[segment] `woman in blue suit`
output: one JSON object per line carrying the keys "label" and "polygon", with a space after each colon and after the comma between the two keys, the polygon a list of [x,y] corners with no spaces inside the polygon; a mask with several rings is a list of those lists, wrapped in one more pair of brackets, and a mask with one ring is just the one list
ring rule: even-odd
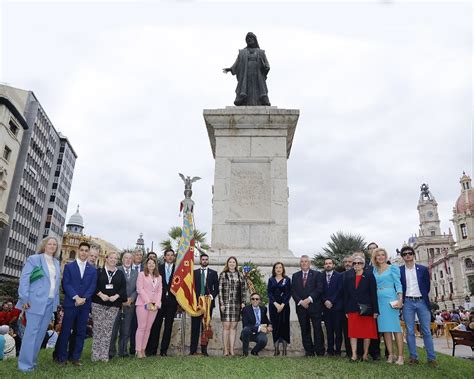
{"label": "woman in blue suit", "polygon": [[[377,285],[377,295],[380,314],[377,320],[379,333],[383,333],[386,347],[388,352],[387,364],[395,362],[397,365],[403,365],[404,361],[403,354],[403,339],[399,316],[402,305],[402,287],[400,279],[400,270],[398,266],[387,264],[388,255],[385,249],[381,248],[376,248],[372,253],[373,272]],[[395,361],[393,352],[392,341],[392,333],[394,334],[397,346],[398,359]]]}
{"label": "woman in blue suit", "polygon": [[26,315],[26,326],[20,351],[18,361],[18,367],[20,371],[25,372],[32,371],[37,365],[37,359],[48,325],[52,319],[53,312],[59,304],[60,272],[60,265],[58,260],[54,258],[59,246],[57,239],[53,237],[46,237],[40,244],[39,253],[31,256],[28,258],[21,274],[18,292],[19,298],[16,308],[24,310]]}

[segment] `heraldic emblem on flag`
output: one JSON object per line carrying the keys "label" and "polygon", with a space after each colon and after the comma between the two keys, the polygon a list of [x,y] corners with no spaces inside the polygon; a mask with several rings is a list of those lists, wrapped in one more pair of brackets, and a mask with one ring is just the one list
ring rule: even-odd
{"label": "heraldic emblem on flag", "polygon": [[191,198],[192,192],[191,188],[193,182],[199,180],[199,177],[190,178],[189,176],[185,178],[182,174],[179,174],[185,184],[185,198],[180,205],[180,209],[183,213],[183,223],[182,234],[178,246],[176,260],[176,269],[172,280],[171,291],[175,296],[177,301],[186,313],[192,316],[199,316],[204,314],[206,301],[202,295],[197,301],[194,284],[194,223],[193,214],[194,202]]}

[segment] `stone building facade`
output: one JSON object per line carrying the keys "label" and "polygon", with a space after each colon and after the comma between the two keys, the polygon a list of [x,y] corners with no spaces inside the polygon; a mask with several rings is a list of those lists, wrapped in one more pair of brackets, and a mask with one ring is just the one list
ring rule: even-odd
{"label": "stone building facade", "polygon": [[471,187],[471,180],[465,173],[461,179],[462,191],[453,210],[453,222],[456,235],[456,240],[449,228],[448,233],[442,233],[440,227],[440,220],[438,212],[438,204],[427,185],[423,183],[417,209],[419,214],[419,233],[409,239],[409,243],[415,250],[417,263],[428,266],[431,274],[431,288],[430,297],[432,301],[438,304],[441,309],[452,309],[462,306],[469,306],[474,296],[474,267],[473,263],[474,243],[474,219],[471,213],[474,209],[474,193]]}

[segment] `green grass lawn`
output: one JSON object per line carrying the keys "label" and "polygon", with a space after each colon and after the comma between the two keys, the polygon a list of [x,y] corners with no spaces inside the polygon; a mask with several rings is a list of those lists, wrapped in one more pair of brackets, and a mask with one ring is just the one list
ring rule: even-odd
{"label": "green grass lawn", "polygon": [[439,366],[436,370],[425,365],[426,357],[424,350],[419,349],[421,364],[417,366],[401,366],[390,365],[384,362],[350,363],[344,358],[317,357],[313,358],[293,357],[233,357],[229,358],[221,357],[177,357],[136,359],[132,358],[121,359],[117,358],[107,363],[90,362],[90,349],[91,341],[87,340],[82,361],[85,365],[81,367],[67,366],[59,366],[51,361],[51,350],[42,350],[40,354],[39,365],[35,372],[30,374],[23,374],[17,371],[17,360],[0,361],[0,377],[5,379],[30,377],[39,378],[106,378],[110,379],[117,378],[231,378],[309,378],[320,377],[333,378],[337,377],[374,378],[461,378],[465,379],[474,377],[474,361],[437,354]]}

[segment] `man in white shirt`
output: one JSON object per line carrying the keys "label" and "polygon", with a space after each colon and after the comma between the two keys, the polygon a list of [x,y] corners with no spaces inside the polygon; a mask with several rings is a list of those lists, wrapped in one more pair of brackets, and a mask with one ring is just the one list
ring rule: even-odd
{"label": "man in white shirt", "polygon": [[[95,291],[97,280],[97,270],[88,262],[88,258],[90,246],[87,242],[80,242],[79,249],[76,260],[66,265],[64,269],[62,284],[65,296],[63,305],[64,307],[64,313],[62,325],[62,330],[58,340],[57,359],[60,364],[66,364],[68,359],[71,360],[73,365],[81,366],[80,359],[82,353],[91,304],[91,298]],[[75,340],[73,347],[69,342],[69,355],[68,352],[68,343],[73,327],[76,332]]]}
{"label": "man in white shirt", "polygon": [[428,269],[424,266],[415,264],[415,252],[413,248],[409,246],[404,246],[400,252],[405,264],[400,267],[401,281],[403,290],[404,306],[402,311],[407,333],[407,343],[410,356],[409,359],[409,364],[418,364],[419,362],[416,348],[415,331],[415,319],[417,315],[420,324],[420,328],[423,335],[424,344],[427,354],[428,364],[432,367],[437,367],[436,359],[431,332],[431,307],[429,299],[430,285],[430,275]]}

